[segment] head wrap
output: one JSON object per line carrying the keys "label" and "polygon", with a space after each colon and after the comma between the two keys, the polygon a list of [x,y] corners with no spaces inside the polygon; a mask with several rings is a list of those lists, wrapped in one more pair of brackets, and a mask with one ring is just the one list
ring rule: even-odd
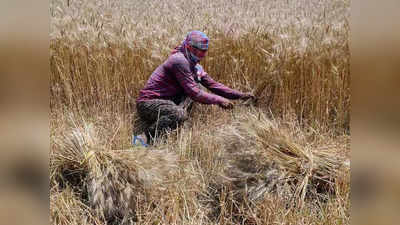
{"label": "head wrap", "polygon": [[193,47],[195,47],[202,50],[208,50],[208,44],[209,40],[205,33],[196,30],[194,31],[189,32],[184,42],[189,45]]}
{"label": "head wrap", "polygon": [[187,58],[192,62],[196,64],[200,61],[200,58],[199,58],[189,50],[188,46],[189,46],[202,50],[208,50],[208,46],[209,40],[205,33],[196,30],[188,33],[185,39],[182,43],[182,44],[177,47],[176,47],[172,53],[173,54],[179,51],[183,52],[186,57]]}

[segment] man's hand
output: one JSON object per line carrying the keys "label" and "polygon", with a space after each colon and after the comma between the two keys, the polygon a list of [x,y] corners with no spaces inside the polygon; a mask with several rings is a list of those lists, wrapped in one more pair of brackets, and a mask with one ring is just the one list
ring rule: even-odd
{"label": "man's hand", "polygon": [[244,94],[241,98],[242,100],[246,100],[251,99],[255,100],[257,98],[250,92],[246,92],[248,93],[244,93]]}
{"label": "man's hand", "polygon": [[226,99],[221,103],[220,102],[219,106],[224,109],[232,109],[234,105],[232,102]]}

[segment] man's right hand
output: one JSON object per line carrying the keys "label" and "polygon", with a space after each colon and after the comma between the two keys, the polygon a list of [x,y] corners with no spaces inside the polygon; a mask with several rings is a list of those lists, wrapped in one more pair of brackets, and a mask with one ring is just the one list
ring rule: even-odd
{"label": "man's right hand", "polygon": [[219,106],[224,109],[232,109],[234,105],[232,102],[226,99],[221,103],[220,102]]}
{"label": "man's right hand", "polygon": [[256,100],[257,99],[254,94],[251,93],[251,92],[248,92],[244,93],[242,97],[241,98],[241,99],[246,100],[251,99]]}

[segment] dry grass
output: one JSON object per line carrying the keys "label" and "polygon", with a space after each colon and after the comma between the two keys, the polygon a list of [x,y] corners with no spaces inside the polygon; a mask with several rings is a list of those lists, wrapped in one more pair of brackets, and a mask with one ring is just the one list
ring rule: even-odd
{"label": "dry grass", "polygon": [[[271,0],[265,1],[222,0],[186,1],[107,1],[52,0],[50,4],[51,22],[50,66],[51,70],[50,103],[51,115],[50,192],[51,224],[206,224],[349,224],[350,203],[349,196],[349,169],[342,163],[349,160],[349,133],[350,91],[348,32],[349,0],[298,1]],[[241,91],[253,91],[259,98],[256,109],[238,105],[237,110],[225,111],[213,106],[196,105],[192,118],[184,127],[172,133],[151,150],[130,146],[130,137],[135,116],[134,101],[150,74],[168,55],[171,49],[181,42],[187,32],[194,29],[204,30],[211,39],[209,54],[202,64],[213,78]]]}

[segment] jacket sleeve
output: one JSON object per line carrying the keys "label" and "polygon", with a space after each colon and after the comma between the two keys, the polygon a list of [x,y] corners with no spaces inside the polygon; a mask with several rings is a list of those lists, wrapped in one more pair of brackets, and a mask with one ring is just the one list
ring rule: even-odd
{"label": "jacket sleeve", "polygon": [[200,77],[202,85],[212,92],[220,96],[222,96],[229,99],[237,99],[241,98],[244,94],[242,92],[234,90],[220,83],[213,80],[206,72],[202,71],[202,73]]}
{"label": "jacket sleeve", "polygon": [[195,82],[193,73],[190,69],[190,65],[182,60],[177,59],[172,65],[172,70],[175,75],[177,80],[184,90],[185,94],[187,95],[195,101],[205,104],[219,104],[225,101],[223,97],[213,94],[202,91]]}

